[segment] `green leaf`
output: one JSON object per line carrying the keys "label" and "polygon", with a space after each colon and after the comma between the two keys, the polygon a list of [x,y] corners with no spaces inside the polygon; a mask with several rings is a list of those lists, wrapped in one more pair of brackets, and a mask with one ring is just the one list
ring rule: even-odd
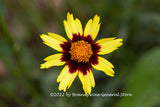
{"label": "green leaf", "polygon": [[160,104],[159,100],[160,98],[160,84],[159,86],[160,80],[160,59],[160,47],[153,49],[143,55],[137,63],[135,67],[134,71],[131,75],[127,83],[126,89],[125,93],[130,93],[133,95],[129,97],[121,97],[123,98],[119,100],[121,101],[117,104],[117,107],[158,107]]}

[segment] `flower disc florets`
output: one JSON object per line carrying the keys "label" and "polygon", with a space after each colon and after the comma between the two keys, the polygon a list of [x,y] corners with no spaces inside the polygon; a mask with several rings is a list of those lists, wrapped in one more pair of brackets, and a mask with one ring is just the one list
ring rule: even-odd
{"label": "flower disc florets", "polygon": [[82,40],[80,41],[78,41],[71,44],[71,47],[70,51],[69,51],[71,55],[71,59],[79,62],[89,62],[89,59],[93,53],[92,50],[91,45],[86,42],[87,41]]}

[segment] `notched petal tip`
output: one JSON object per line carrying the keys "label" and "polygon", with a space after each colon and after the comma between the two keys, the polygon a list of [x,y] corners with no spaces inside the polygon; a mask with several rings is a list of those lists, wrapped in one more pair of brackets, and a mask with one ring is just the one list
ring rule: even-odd
{"label": "notched petal tip", "polygon": [[118,39],[114,39],[116,40],[123,43],[123,39],[121,38],[116,38]]}
{"label": "notched petal tip", "polygon": [[60,91],[64,90],[62,91],[66,92],[66,88],[60,87],[59,85],[58,90]]}
{"label": "notched petal tip", "polygon": [[57,78],[57,82],[58,84],[61,80],[61,78],[59,74]]}
{"label": "notched petal tip", "polygon": [[61,91],[62,90],[65,92],[71,85],[76,77],[78,73],[79,72],[71,73],[69,71],[69,67],[67,66],[65,66],[62,70],[57,79],[58,84],[59,82],[59,87],[57,88]]}
{"label": "notched petal tip", "polygon": [[118,44],[117,50],[119,46],[120,48],[120,46],[123,45],[123,39],[119,38],[114,40],[120,43],[119,44],[119,45]]}
{"label": "notched petal tip", "polygon": [[45,67],[44,64],[40,64],[40,69],[49,69]]}
{"label": "notched petal tip", "polygon": [[42,64],[41,65],[40,69],[41,67],[41,69],[46,68],[47,69],[54,66],[61,66],[65,64],[66,62],[61,61],[61,59],[60,59],[62,54],[60,53],[58,54],[54,54],[49,56],[45,58],[44,59],[45,62]]}
{"label": "notched petal tip", "polygon": [[91,94],[91,92],[85,92],[86,95]]}
{"label": "notched petal tip", "polygon": [[114,76],[115,72],[114,71],[111,73],[110,73],[105,74],[111,77],[114,77],[115,75]]}
{"label": "notched petal tip", "polygon": [[43,41],[44,39],[44,38],[48,35],[44,34],[41,34],[40,37]]}
{"label": "notched petal tip", "polygon": [[40,66],[40,69],[44,69],[44,67]]}
{"label": "notched petal tip", "polygon": [[67,21],[72,20],[74,20],[73,14],[68,12],[67,15]]}
{"label": "notched petal tip", "polygon": [[46,64],[44,63],[40,65],[40,69],[47,69],[53,66],[46,66]]}
{"label": "notched petal tip", "polygon": [[98,59],[98,64],[94,65],[92,63],[92,67],[97,70],[102,71],[106,74],[106,75],[111,76],[113,77],[115,72],[114,71],[112,68],[114,67],[109,61],[104,58],[99,56]]}
{"label": "notched petal tip", "polygon": [[67,14],[67,20],[68,18],[69,17],[71,16],[71,13],[69,11]]}
{"label": "notched petal tip", "polygon": [[65,20],[63,20],[63,23],[66,24],[68,22]]}
{"label": "notched petal tip", "polygon": [[67,12],[67,15],[70,15],[70,12]]}
{"label": "notched petal tip", "polygon": [[93,19],[95,19],[100,20],[100,16],[99,16],[96,14]]}
{"label": "notched petal tip", "polygon": [[114,77],[116,75],[111,75],[111,77]]}
{"label": "notched petal tip", "polygon": [[120,42],[122,46],[123,43],[123,39],[118,39]]}
{"label": "notched petal tip", "polygon": [[90,19],[87,23],[85,27],[84,33],[84,37],[85,36],[91,35],[91,36],[93,40],[97,37],[100,27],[101,24],[99,23],[100,19],[100,18],[101,17],[96,14],[93,19],[94,20]]}
{"label": "notched petal tip", "polygon": [[78,76],[82,84],[84,92],[86,93],[84,94],[90,94],[93,86],[94,86],[94,77],[90,77],[92,76],[90,72],[92,71],[88,72],[87,71],[87,75],[83,75],[80,71],[78,75]]}
{"label": "notched petal tip", "polygon": [[98,43],[98,46],[99,44],[101,48],[98,54],[101,55],[110,53],[119,48],[123,43],[122,41],[124,40],[120,38],[116,39],[115,37],[113,38],[106,38],[98,40],[96,43]]}
{"label": "notched petal tip", "polygon": [[67,21],[65,20],[63,20],[63,24],[64,24],[65,31],[69,39],[72,39],[72,33],[70,29]]}
{"label": "notched petal tip", "polygon": [[99,24],[100,22],[100,16],[99,16],[96,14],[93,19],[93,22]]}
{"label": "notched petal tip", "polygon": [[68,12],[67,11],[67,16],[69,16],[74,15],[72,13]]}

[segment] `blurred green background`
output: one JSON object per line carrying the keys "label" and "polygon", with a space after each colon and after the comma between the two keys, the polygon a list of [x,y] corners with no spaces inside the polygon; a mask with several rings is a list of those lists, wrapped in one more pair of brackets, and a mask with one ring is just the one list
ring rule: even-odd
{"label": "blurred green background", "polygon": [[[160,107],[160,0],[84,0],[18,0],[0,0],[0,107],[68,107],[90,107],[88,106],[97,107]],[[63,93],[58,90],[58,85],[56,79],[63,67],[55,67],[45,70],[40,70],[40,65],[43,61],[44,58],[57,52],[42,43],[42,41],[39,36],[41,33],[53,32],[67,37],[64,30],[63,21],[66,17],[67,12],[71,12],[76,17],[80,19],[84,28],[88,20],[96,14],[100,15],[101,19],[101,28],[96,40],[109,37],[114,37],[123,38],[124,42],[122,47],[108,55],[103,56],[111,62],[115,67],[115,77],[111,77],[107,76],[102,72],[92,69],[95,79],[96,85],[94,89],[92,89],[92,93],[121,93],[132,94],[132,96],[114,97],[104,96],[106,97],[67,97],[55,96],[50,96],[50,93]],[[78,76],[69,90],[66,91],[69,93],[84,93]]]}

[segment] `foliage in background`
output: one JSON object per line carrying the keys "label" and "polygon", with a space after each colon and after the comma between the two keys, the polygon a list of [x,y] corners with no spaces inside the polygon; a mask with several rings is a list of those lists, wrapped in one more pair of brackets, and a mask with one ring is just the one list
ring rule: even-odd
{"label": "foliage in background", "polygon": [[[78,106],[107,107],[105,106],[114,107],[127,107],[132,105],[132,107],[159,107],[160,105],[159,101],[160,97],[160,89],[159,85],[160,81],[159,77],[160,73],[160,29],[160,1],[158,0],[103,0],[79,0],[34,0],[30,1],[26,0],[0,0],[0,107],[11,107],[9,106],[18,107],[61,107],[65,106],[70,107]],[[95,77],[96,86],[91,93],[123,93],[132,93],[132,97],[88,97],[90,98],[82,97],[50,97],[51,92],[55,93],[58,92],[58,86],[56,79],[63,67],[53,67],[48,70],[40,70],[39,66],[42,62],[42,58],[57,52],[42,44],[39,36],[41,33],[54,32],[62,35],[66,37],[63,26],[63,21],[66,17],[68,11],[72,13],[81,20],[84,27],[88,19],[92,18],[96,14],[100,15],[102,24],[97,40],[105,37],[118,37],[124,39],[124,45],[119,50],[114,52],[110,55],[103,56],[115,65],[115,77],[104,76],[103,72],[92,70]],[[70,89],[66,92],[71,93],[83,93],[80,81],[76,78]]]}

